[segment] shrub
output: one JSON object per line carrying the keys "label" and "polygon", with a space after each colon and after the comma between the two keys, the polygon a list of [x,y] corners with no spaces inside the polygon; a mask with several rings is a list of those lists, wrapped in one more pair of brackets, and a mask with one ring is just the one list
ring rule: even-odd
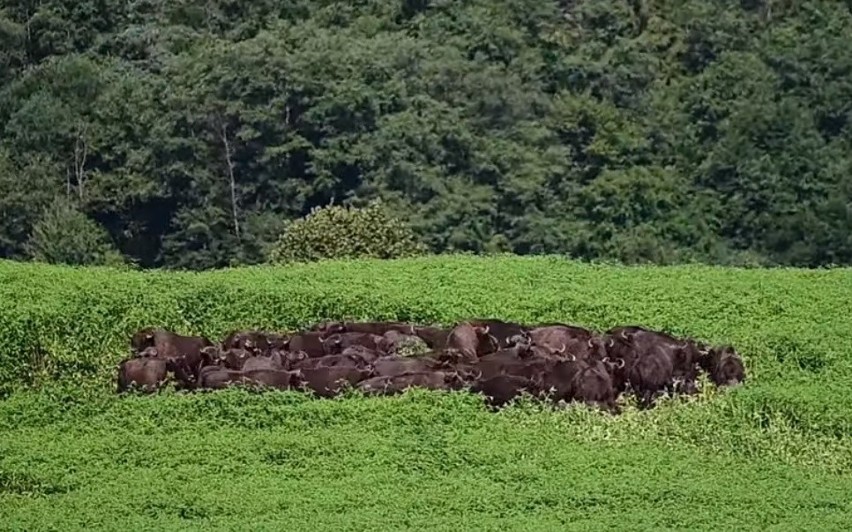
{"label": "shrub", "polygon": [[124,264],[124,258],[115,248],[107,232],[68,201],[59,197],[45,209],[41,219],[37,222],[26,246],[27,254],[36,261],[57,264],[80,265],[102,265],[115,266]]}
{"label": "shrub", "polygon": [[271,249],[268,259],[273,263],[296,262],[308,262],[326,259],[348,259],[369,258],[388,259],[410,257],[423,254],[427,251],[409,226],[391,215],[381,202],[376,201],[362,208],[338,206],[328,206],[314,209],[306,216],[288,224],[278,241]]}

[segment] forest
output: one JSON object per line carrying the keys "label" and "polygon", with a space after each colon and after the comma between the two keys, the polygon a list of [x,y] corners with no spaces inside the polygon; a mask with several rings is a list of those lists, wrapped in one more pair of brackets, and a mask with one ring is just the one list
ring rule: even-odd
{"label": "forest", "polygon": [[264,262],[286,224],[325,204],[363,206],[378,198],[410,227],[430,253],[562,254],[578,260],[809,267],[852,264],[852,59],[852,1],[826,0],[351,0],[0,0],[0,258],[31,259],[33,235],[64,234],[69,239],[97,233],[123,258],[145,268],[205,269]]}

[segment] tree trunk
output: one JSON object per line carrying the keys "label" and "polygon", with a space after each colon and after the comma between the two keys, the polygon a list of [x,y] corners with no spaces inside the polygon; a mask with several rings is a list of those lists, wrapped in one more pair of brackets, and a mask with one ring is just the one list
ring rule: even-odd
{"label": "tree trunk", "polygon": [[228,172],[231,198],[232,214],[235,233],[238,244],[241,244],[241,239],[239,222],[234,171],[234,167],[231,154],[232,153],[227,131],[227,126],[223,124],[221,130],[221,139],[223,143]]}
{"label": "tree trunk", "polygon": [[88,145],[85,139],[85,135],[87,128],[82,122],[77,128],[74,149],[74,169],[78,192],[81,202],[84,196],[86,180],[85,168],[88,152]]}

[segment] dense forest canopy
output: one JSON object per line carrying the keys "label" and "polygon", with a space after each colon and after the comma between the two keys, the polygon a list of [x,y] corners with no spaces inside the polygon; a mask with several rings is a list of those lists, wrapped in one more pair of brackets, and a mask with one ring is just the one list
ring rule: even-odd
{"label": "dense forest canopy", "polygon": [[32,231],[61,197],[104,229],[123,255],[146,267],[205,268],[262,261],[286,223],[326,203],[364,205],[378,197],[409,222],[431,251],[565,253],[576,258],[669,263],[680,261],[799,265],[852,264],[852,2],[771,0],[253,0],[0,0],[0,257],[27,258]]}

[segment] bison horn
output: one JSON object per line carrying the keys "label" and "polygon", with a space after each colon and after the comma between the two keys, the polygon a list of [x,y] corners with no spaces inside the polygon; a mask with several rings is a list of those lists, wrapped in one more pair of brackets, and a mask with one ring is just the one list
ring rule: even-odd
{"label": "bison horn", "polygon": [[621,331],[620,336],[623,339],[627,341],[629,341],[629,337],[626,332],[627,331]]}
{"label": "bison horn", "polygon": [[617,366],[619,369],[624,367],[625,366],[625,362],[624,359],[619,359],[619,363]]}
{"label": "bison horn", "polygon": [[602,362],[606,363],[610,363],[611,361],[611,359],[607,356],[602,359]]}
{"label": "bison horn", "polygon": [[325,338],[321,336],[319,336],[318,339],[320,343],[324,343],[325,342]]}
{"label": "bison horn", "polygon": [[587,342],[587,344],[589,348],[593,348],[594,347],[593,344],[591,337]]}
{"label": "bison horn", "polygon": [[576,361],[576,356],[573,354],[569,354],[570,359],[568,360],[572,361]]}
{"label": "bison horn", "polygon": [[613,347],[615,342],[614,339],[610,338],[607,344],[608,349],[609,348]]}
{"label": "bison horn", "polygon": [[557,350],[558,353],[563,354],[566,350],[568,345],[562,344],[562,348]]}

